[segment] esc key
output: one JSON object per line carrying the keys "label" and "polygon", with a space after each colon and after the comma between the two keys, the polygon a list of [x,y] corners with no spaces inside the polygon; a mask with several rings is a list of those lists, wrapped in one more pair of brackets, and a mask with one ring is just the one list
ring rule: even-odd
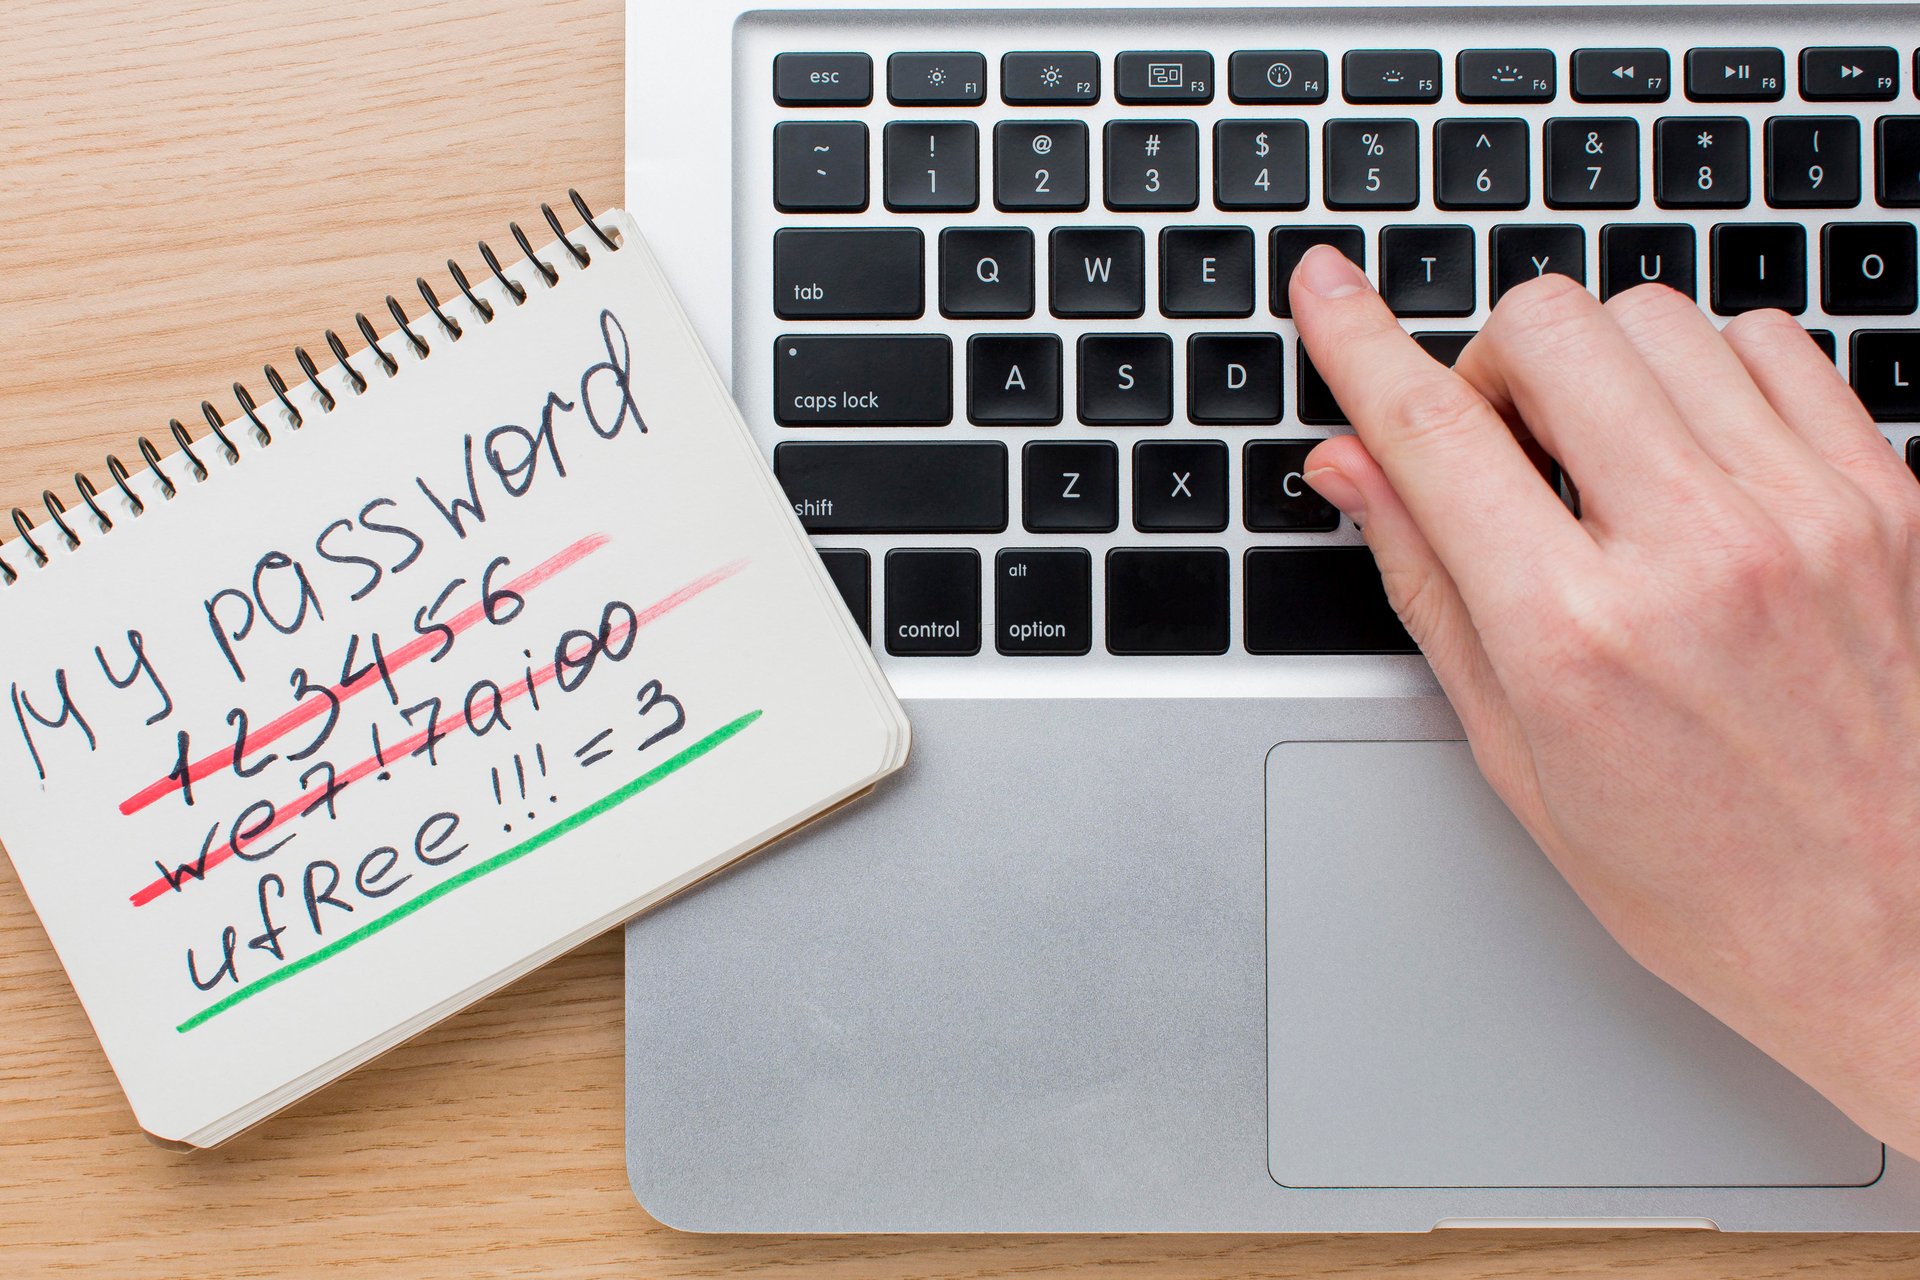
{"label": "esc key", "polygon": [[774,98],[782,106],[830,106],[865,105],[872,100],[872,60],[866,53],[781,53],[774,60]]}

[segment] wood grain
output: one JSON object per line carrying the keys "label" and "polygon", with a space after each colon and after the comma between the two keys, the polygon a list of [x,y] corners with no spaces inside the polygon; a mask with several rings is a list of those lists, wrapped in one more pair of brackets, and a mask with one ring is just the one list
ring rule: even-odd
{"label": "wood grain", "polygon": [[[473,244],[576,185],[597,208],[617,205],[622,191],[622,0],[315,2],[311,0],[57,2],[8,5],[0,120],[0,508],[31,503],[50,485],[71,496],[70,475],[176,416],[198,424],[197,402],[240,377],[259,393],[259,368],[383,301],[450,254],[477,269]],[[1685,1277],[1896,1277],[1920,1273],[1920,1241],[1912,1237],[1733,1237],[1688,1233],[1448,1233],[1427,1237],[698,1237],[662,1229],[632,1202],[622,1167],[619,939],[600,939],[215,1153],[170,1154],[144,1142],[9,865],[0,871],[0,1249],[10,1275],[249,1276],[368,1272],[390,1277],[603,1276],[1044,1277],[1123,1267],[1132,1276]]]}

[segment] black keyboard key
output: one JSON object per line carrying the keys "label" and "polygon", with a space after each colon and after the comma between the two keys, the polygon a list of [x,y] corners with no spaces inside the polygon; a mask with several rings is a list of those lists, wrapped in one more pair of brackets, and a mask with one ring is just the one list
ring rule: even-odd
{"label": "black keyboard key", "polygon": [[1248,530],[1258,532],[1328,532],[1338,528],[1340,513],[1303,480],[1305,457],[1319,442],[1315,440],[1263,440],[1248,442],[1243,451],[1243,521]]}
{"label": "black keyboard key", "polygon": [[1198,205],[1198,127],[1191,121],[1151,121],[1117,120],[1108,122],[1103,131],[1105,162],[1105,203],[1112,210],[1191,210]]}
{"label": "black keyboard key", "polygon": [[1566,224],[1540,225],[1504,224],[1493,228],[1489,234],[1489,247],[1491,262],[1491,301],[1495,305],[1516,285],[1548,273],[1563,274],[1585,286],[1587,280],[1585,230],[1578,225]]}
{"label": "black keyboard key", "polygon": [[1259,103],[1282,102],[1312,104],[1325,102],[1328,91],[1328,65],[1326,55],[1318,50],[1243,50],[1232,53],[1229,62],[1229,96],[1235,103]]}
{"label": "black keyboard key", "polygon": [[956,106],[977,105],[985,100],[986,59],[978,52],[902,52],[893,54],[888,58],[888,97],[893,104],[904,106]]}
{"label": "black keyboard key", "polygon": [[1172,420],[1172,340],[1165,334],[1082,334],[1077,345],[1079,421],[1092,425],[1163,425]]}
{"label": "black keyboard key", "polygon": [[1228,449],[1218,441],[1140,441],[1133,448],[1133,527],[1143,532],[1216,532],[1226,528],[1228,505]]}
{"label": "black keyboard key", "polygon": [[1411,209],[1419,201],[1419,128],[1413,120],[1336,119],[1326,122],[1323,132],[1324,202],[1330,209]]}
{"label": "black keyboard key", "polygon": [[785,228],[775,231],[773,248],[774,312],[784,319],[911,319],[924,312],[923,282],[924,236],[918,228],[892,227],[888,228]]}
{"label": "black keyboard key", "polygon": [[939,241],[940,311],[949,318],[1022,318],[1032,315],[1034,308],[1034,236],[1028,228],[971,228],[953,227],[942,230]]}
{"label": "black keyboard key", "polygon": [[1800,58],[1800,89],[1802,98],[1809,101],[1884,101],[1894,99],[1898,89],[1900,59],[1896,50],[1888,47],[1821,47],[1803,49]]}
{"label": "black keyboard key", "polygon": [[1548,120],[1545,129],[1546,172],[1545,201],[1552,208],[1631,208],[1640,201],[1639,123],[1631,118],[1563,118]]}
{"label": "black keyboard key", "polygon": [[788,212],[859,212],[868,205],[868,129],[864,123],[785,121],[774,127],[774,196],[777,209]]}
{"label": "black keyboard key", "polygon": [[1831,223],[1822,229],[1822,307],[1831,315],[1905,315],[1916,310],[1916,231],[1913,222],[1888,223]]}
{"label": "black keyboard key", "polygon": [[1283,343],[1276,333],[1207,333],[1190,334],[1187,351],[1188,419],[1201,425],[1268,425],[1279,422],[1283,408]]}
{"label": "black keyboard key", "polygon": [[1348,103],[1438,102],[1441,92],[1441,56],[1433,50],[1406,49],[1402,50],[1350,50],[1342,58],[1343,96]]}
{"label": "black keyboard key", "polygon": [[1304,120],[1220,120],[1214,125],[1214,195],[1216,205],[1223,209],[1296,210],[1305,208],[1308,200],[1308,131]]}
{"label": "black keyboard key", "polygon": [[1463,102],[1549,102],[1556,94],[1556,59],[1553,51],[1546,49],[1467,49],[1459,52],[1456,58],[1456,96]]}
{"label": "black keyboard key", "polygon": [[1920,423],[1920,329],[1898,330],[1857,330],[1852,334],[1850,350],[1850,381],[1854,390],[1876,422]]}
{"label": "black keyboard key", "polygon": [[1322,376],[1318,372],[1307,351],[1305,344],[1301,341],[1297,350],[1299,378],[1297,416],[1303,424],[1317,426],[1341,426],[1350,425],[1343,408],[1339,404]]}
{"label": "black keyboard key", "polygon": [[1904,208],[1920,207],[1920,116],[1887,116],[1876,123],[1876,195],[1881,206]]}
{"label": "black keyboard key", "polygon": [[932,443],[823,443],[784,441],[774,447],[774,470],[805,529],[817,533],[992,533],[1007,528],[1007,451],[1000,442]]}
{"label": "black keyboard key", "polygon": [[1021,51],[1004,53],[1001,65],[1001,93],[1003,101],[1010,105],[1047,105],[1055,103],[1090,104],[1100,99],[1101,59],[1093,52],[1043,52]]}
{"label": "black keyboard key", "polygon": [[1670,59],[1666,50],[1655,48],[1587,48],[1574,51],[1571,61],[1572,94],[1576,101],[1658,102],[1667,100],[1670,93]]}
{"label": "black keyboard key", "polygon": [[1666,117],[1655,122],[1655,201],[1662,208],[1740,208],[1750,202],[1750,142],[1748,121],[1734,117]]}
{"label": "black keyboard key", "polygon": [[1529,133],[1527,122],[1517,119],[1451,119],[1438,122],[1434,128],[1436,163],[1435,201],[1442,209],[1482,209],[1515,210],[1527,207],[1530,192]]}
{"label": "black keyboard key", "polygon": [[1600,239],[1600,296],[1603,301],[1643,283],[1655,282],[1667,285],[1691,298],[1696,296],[1694,228],[1684,224],[1610,224],[1602,228]]}
{"label": "black keyboard key", "polygon": [[946,335],[787,335],[777,338],[774,345],[775,420],[784,426],[899,426],[944,425],[952,420],[952,343]]}
{"label": "black keyboard key", "polygon": [[1476,335],[1471,331],[1422,331],[1410,335],[1419,347],[1430,357],[1445,367],[1452,368],[1466,347]]}
{"label": "black keyboard key", "polygon": [[773,91],[776,102],[783,106],[864,106],[872,99],[872,60],[866,53],[781,53],[773,61]]}
{"label": "black keyboard key", "polygon": [[1472,314],[1476,307],[1475,233],[1471,227],[1422,224],[1382,228],[1380,235],[1380,292],[1392,311],[1398,316],[1462,316]]}
{"label": "black keyboard key", "polygon": [[999,550],[995,560],[995,644],[999,653],[1011,655],[1081,655],[1091,650],[1091,557],[1085,549]]}
{"label": "black keyboard key", "polygon": [[968,418],[972,423],[984,425],[1055,425],[1062,417],[1062,340],[1055,334],[975,334],[968,339]]}
{"label": "black keyboard key", "polygon": [[1861,197],[1860,123],[1855,117],[1771,117],[1765,124],[1766,201],[1775,208],[1845,208],[1857,206]]}
{"label": "black keyboard key", "polygon": [[1277,317],[1291,317],[1289,281],[1300,260],[1311,246],[1323,243],[1333,245],[1364,271],[1366,257],[1364,232],[1358,226],[1329,226],[1325,227],[1275,227],[1269,234],[1270,288],[1270,312]]}
{"label": "black keyboard key", "polygon": [[1112,441],[1046,442],[1027,443],[1023,450],[1023,524],[1029,532],[1111,532],[1118,526],[1118,450]]}
{"label": "black keyboard key", "polygon": [[1245,644],[1251,654],[1411,653],[1418,651],[1388,602],[1374,558],[1366,547],[1251,548],[1245,555]]}
{"label": "black keyboard key", "polygon": [[1170,317],[1244,317],[1253,314],[1255,296],[1253,231],[1245,227],[1169,227],[1161,230],[1159,247],[1160,305],[1163,314]]}
{"label": "black keyboard key", "polygon": [[1730,101],[1757,102],[1779,101],[1784,95],[1785,59],[1781,49],[1766,47],[1705,47],[1690,49],[1685,57],[1686,95],[1691,100],[1701,102]]}
{"label": "black keyboard key", "polygon": [[1173,102],[1197,104],[1210,102],[1213,96],[1213,62],[1211,54],[1203,51],[1128,51],[1117,54],[1115,61],[1115,96],[1121,103],[1142,104]]}
{"label": "black keyboard key", "polygon": [[1222,548],[1115,548],[1106,557],[1107,648],[1116,655],[1209,655],[1226,653],[1230,640],[1229,558]]}
{"label": "black keyboard key", "polygon": [[833,548],[818,550],[821,560],[849,612],[870,643],[872,637],[871,620],[870,561],[869,553],[862,549]]}
{"label": "black keyboard key", "polygon": [[[1906,452],[1907,462],[1916,479],[1920,479],[1920,435],[1908,441]],[[1916,77],[1920,79],[1920,56],[1916,58]]]}
{"label": "black keyboard key", "polygon": [[890,654],[905,656],[970,656],[980,651],[980,556],[973,549],[894,549],[885,556],[885,647]]}
{"label": "black keyboard key", "polygon": [[1729,316],[1756,309],[1775,308],[1797,315],[1807,307],[1807,242],[1805,228],[1799,224],[1752,224],[1732,223],[1716,225],[1710,233],[1711,278],[1710,289],[1711,305],[1716,314]]}
{"label": "black keyboard key", "polygon": [[1144,312],[1144,235],[1135,227],[1107,228],[1059,227],[1049,234],[1050,309],[1056,317],[1136,317]]}
{"label": "black keyboard key", "polygon": [[1832,330],[1820,329],[1809,329],[1808,334],[1829,360],[1837,365],[1837,339],[1835,334]]}
{"label": "black keyboard key", "polygon": [[1083,211],[1089,203],[1089,133],[1082,121],[1001,121],[994,126],[994,186],[996,207],[1004,211]]}
{"label": "black keyboard key", "polygon": [[884,129],[884,199],[888,209],[899,211],[970,211],[978,205],[978,127],[972,120],[935,122],[891,122]]}

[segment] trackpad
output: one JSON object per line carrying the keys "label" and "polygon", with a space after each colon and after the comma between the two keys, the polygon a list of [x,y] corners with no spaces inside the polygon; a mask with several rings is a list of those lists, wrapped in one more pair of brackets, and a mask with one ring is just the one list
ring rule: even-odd
{"label": "trackpad", "polygon": [[1286,1187],[1861,1185],[1880,1176],[1884,1150],[1810,1089],[1639,966],[1611,941],[1480,777],[1464,742],[1303,742],[1278,745],[1267,758],[1270,1171]]}

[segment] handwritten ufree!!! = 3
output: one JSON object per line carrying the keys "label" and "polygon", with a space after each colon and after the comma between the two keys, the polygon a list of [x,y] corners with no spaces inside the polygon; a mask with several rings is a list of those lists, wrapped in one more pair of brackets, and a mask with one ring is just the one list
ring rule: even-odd
{"label": "handwritten ufree!!! = 3", "polygon": [[[430,727],[338,773],[330,783],[312,789],[273,809],[272,818],[238,837],[243,843],[256,840],[309,810],[330,793],[336,795],[350,785],[411,757],[438,733],[443,737],[467,725],[469,712],[463,711],[436,727]],[[642,627],[662,617],[746,568],[748,561],[740,560],[717,568],[668,594],[612,629],[601,643],[614,646]],[[133,906],[142,907],[170,893],[178,893],[236,854],[234,839],[181,862],[178,874],[165,873],[129,896]],[[564,666],[558,660],[535,669],[531,676],[503,688],[496,703],[475,710],[490,713],[557,678]]]}
{"label": "handwritten ufree!!! = 3", "polygon": [[226,996],[177,1025],[176,1031],[185,1033],[258,994],[345,951],[387,929],[460,888],[517,861],[616,808],[705,755],[755,722],[763,713],[758,708],[736,718],[620,788],[505,851],[471,867],[314,952],[288,964]]}

